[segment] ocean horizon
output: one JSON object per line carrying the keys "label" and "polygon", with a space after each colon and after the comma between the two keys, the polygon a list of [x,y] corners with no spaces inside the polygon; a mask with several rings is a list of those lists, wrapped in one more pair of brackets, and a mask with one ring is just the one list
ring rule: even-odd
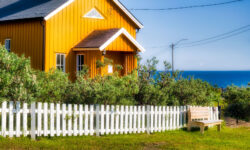
{"label": "ocean horizon", "polygon": [[[250,71],[246,71],[242,70],[244,71],[181,71],[182,73],[182,77],[184,78],[193,77],[196,79],[200,79],[209,83],[214,86],[217,86],[221,88],[225,88],[228,86],[234,85],[240,87],[247,87],[250,82]],[[159,72],[163,72],[161,71],[157,71],[157,75]]]}

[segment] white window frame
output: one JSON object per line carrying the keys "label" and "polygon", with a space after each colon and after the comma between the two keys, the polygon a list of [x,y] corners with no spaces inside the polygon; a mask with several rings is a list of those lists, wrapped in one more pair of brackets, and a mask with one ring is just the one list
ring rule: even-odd
{"label": "white window frame", "polygon": [[83,67],[85,64],[85,55],[83,54],[77,54],[76,57],[76,71],[78,71],[76,72],[83,71],[79,69],[80,64],[78,63],[79,61],[78,62],[79,58],[78,56],[83,56],[83,60],[84,58],[83,63],[81,66]]}
{"label": "white window frame", "polygon": [[[5,39],[5,47],[9,53],[11,50],[11,39]],[[8,44],[9,47],[6,46],[7,41],[9,41],[9,46]]]}
{"label": "white window frame", "polygon": [[[57,53],[56,56],[56,68],[57,70],[59,66],[61,68],[62,66],[63,70],[61,71],[65,72],[66,56],[66,55],[62,53]],[[60,57],[59,56],[60,59],[60,64],[57,64],[57,58],[58,54]],[[62,62],[61,57],[62,56],[64,56],[63,67],[61,64],[61,60]]]}

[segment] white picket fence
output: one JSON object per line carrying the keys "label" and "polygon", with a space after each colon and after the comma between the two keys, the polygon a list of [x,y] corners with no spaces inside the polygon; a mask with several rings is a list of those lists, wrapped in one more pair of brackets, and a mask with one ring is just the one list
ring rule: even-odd
{"label": "white picket fence", "polygon": [[[187,120],[187,112],[188,106],[126,106],[82,105],[75,105],[39,103],[32,103],[30,106],[25,103],[16,102],[15,104],[12,102],[3,102],[0,111],[0,136],[18,137],[31,135],[34,140],[36,136],[73,136],[92,135],[117,134],[140,133],[148,132],[147,133],[159,132],[169,130],[173,130],[185,127]],[[210,107],[211,116],[210,120],[218,120],[218,109]]]}

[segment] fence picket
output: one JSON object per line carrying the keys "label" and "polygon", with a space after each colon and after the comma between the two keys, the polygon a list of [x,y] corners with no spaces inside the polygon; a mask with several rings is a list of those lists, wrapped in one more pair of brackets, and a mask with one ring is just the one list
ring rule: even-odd
{"label": "fence picket", "polygon": [[14,117],[13,108],[13,101],[10,101],[9,104],[9,136],[10,138],[13,137],[13,115]]}
{"label": "fence picket", "polygon": [[[17,137],[31,135],[32,140],[37,136],[58,136],[62,135],[65,136],[89,135],[93,135],[115,134],[139,133],[147,131],[147,133],[158,132],[169,130],[178,129],[186,126],[187,120],[187,111],[191,106],[118,106],[113,106],[95,105],[85,105],[84,109],[82,105],[73,105],[73,111],[72,108],[72,104],[67,105],[62,103],[62,109],[60,104],[56,104],[50,103],[48,109],[48,103],[32,102],[30,107],[25,103],[16,102],[16,105],[12,102],[3,102],[0,109],[1,125],[0,135],[2,136]],[[208,120],[218,120],[219,116],[218,107],[209,107],[210,119]],[[31,125],[27,122],[31,119]],[[199,106],[192,106],[195,107],[201,107]]]}
{"label": "fence picket", "polygon": [[94,105],[90,105],[90,113],[89,111],[90,115],[90,135],[93,135],[94,133]]}
{"label": "fence picket", "polygon": [[124,131],[126,135],[128,132],[128,119],[129,115],[128,117],[129,113],[128,110],[128,106],[125,106],[125,126]]}
{"label": "fence picket", "polygon": [[62,135],[65,136],[67,135],[66,123],[67,119],[66,116],[67,112],[66,108],[66,104],[63,104],[62,107]]}
{"label": "fence picket", "polygon": [[124,125],[123,123],[124,117],[124,106],[120,106],[120,134],[123,134],[124,130],[124,126],[123,128]]}
{"label": "fence picket", "polygon": [[89,134],[88,123],[88,115],[89,117],[88,105],[85,105],[84,116],[85,120],[84,127],[84,134],[87,135]]}
{"label": "fence picket", "polygon": [[42,124],[42,103],[40,102],[39,101],[38,106],[37,111],[38,109],[37,114],[37,136],[41,136],[42,135],[41,131],[42,133],[42,128],[41,130]]}
{"label": "fence picket", "polygon": [[24,103],[23,106],[23,135],[26,137],[28,134],[28,129],[27,125],[27,123],[28,125],[27,120],[28,106],[27,103]]}
{"label": "fence picket", "polygon": [[142,131],[144,134],[145,130],[145,106],[142,106]]}
{"label": "fence picket", "polygon": [[111,129],[110,127],[111,134],[114,134],[114,116],[115,112],[114,107],[115,106],[111,105]]}
{"label": "fence picket", "polygon": [[82,136],[83,134],[83,105],[79,105],[79,135]]}
{"label": "fence picket", "polygon": [[74,112],[73,119],[73,124],[74,122],[73,127],[73,135],[76,136],[78,135],[78,116],[79,118],[78,113],[79,113],[78,110],[78,105],[75,104],[74,107],[73,114]]}
{"label": "fence picket", "polygon": [[44,123],[43,127],[44,131],[44,136],[48,136],[48,103],[44,103],[43,108],[44,106],[44,112],[43,113],[44,119]]}
{"label": "fence picket", "polygon": [[20,129],[20,125],[21,127],[20,120],[20,102],[16,102],[16,137],[20,137],[20,132],[21,134]]}
{"label": "fence picket", "polygon": [[101,113],[100,111],[101,115],[101,135],[104,135],[105,131],[104,126],[105,117],[104,119],[105,114],[104,105],[101,105]]}
{"label": "fence picket", "polygon": [[110,107],[108,104],[106,107],[106,131],[105,129],[107,135],[108,134],[110,133]]}
{"label": "fence picket", "polygon": [[53,138],[54,134],[54,103],[51,103],[50,106],[50,136],[52,136]]}
{"label": "fence picket", "polygon": [[129,133],[132,133],[133,131],[133,125],[132,127],[133,121],[133,106],[128,107],[130,108],[129,111]]}

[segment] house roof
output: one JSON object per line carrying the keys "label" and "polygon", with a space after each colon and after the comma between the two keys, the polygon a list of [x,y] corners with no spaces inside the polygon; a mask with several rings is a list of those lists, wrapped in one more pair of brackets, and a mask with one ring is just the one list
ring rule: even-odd
{"label": "house roof", "polygon": [[[73,0],[0,0],[0,21],[20,20],[21,19],[42,18],[46,19],[47,20],[59,12],[73,2],[75,1]],[[143,28],[143,25],[133,16],[119,0],[112,0],[139,28]]]}
{"label": "house roof", "polygon": [[140,52],[144,52],[145,50],[127,31],[123,28],[120,29],[116,28],[114,29],[102,30],[98,30],[94,31],[88,36],[78,44],[74,47],[74,50],[82,49],[91,50],[98,50],[102,51],[107,47],[116,39],[121,35],[124,35],[133,45],[137,47]]}
{"label": "house roof", "polygon": [[0,0],[0,21],[18,20],[21,19],[41,18],[45,18],[47,16],[55,10],[67,2],[69,0]]}

